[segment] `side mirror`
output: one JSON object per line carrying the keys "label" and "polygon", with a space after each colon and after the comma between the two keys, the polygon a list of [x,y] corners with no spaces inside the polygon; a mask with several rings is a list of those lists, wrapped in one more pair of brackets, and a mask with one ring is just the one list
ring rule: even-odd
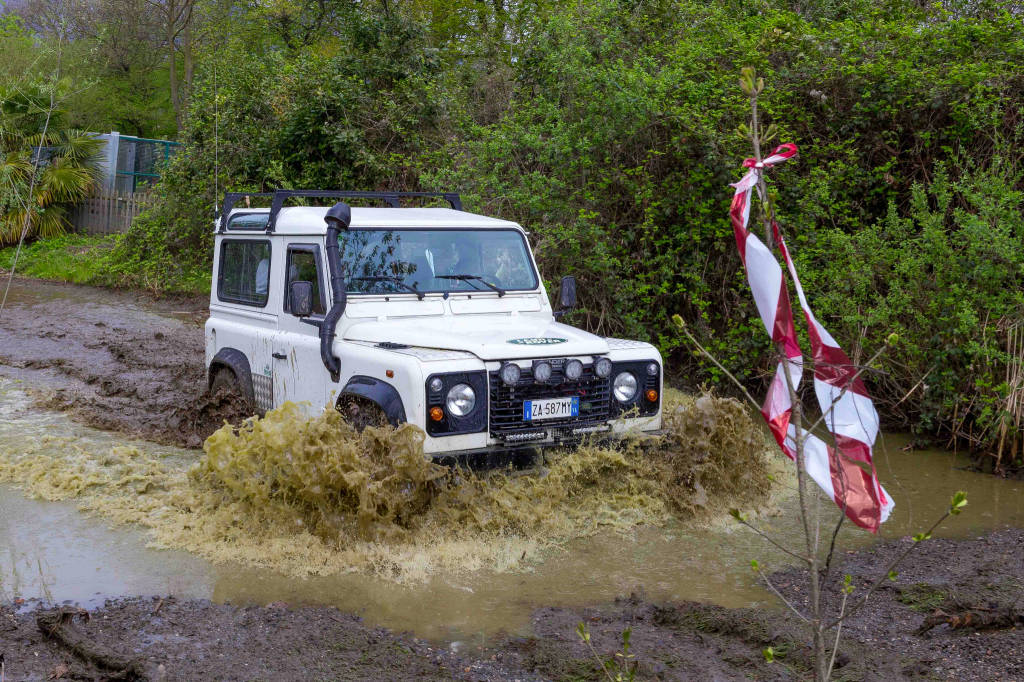
{"label": "side mirror", "polygon": [[555,317],[557,318],[562,316],[577,306],[577,283],[575,277],[571,276],[566,276],[561,279],[559,297],[560,310],[555,312]]}
{"label": "side mirror", "polygon": [[312,282],[306,281],[292,281],[289,287],[289,305],[291,314],[298,317],[307,317],[312,314],[313,302],[313,286]]}

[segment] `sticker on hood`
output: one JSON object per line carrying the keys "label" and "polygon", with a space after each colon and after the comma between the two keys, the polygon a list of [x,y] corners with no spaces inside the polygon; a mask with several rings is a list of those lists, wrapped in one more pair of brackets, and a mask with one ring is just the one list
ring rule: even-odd
{"label": "sticker on hood", "polygon": [[511,339],[506,342],[512,344],[534,346],[552,345],[554,344],[565,343],[568,339],[555,337],[529,337],[525,338]]}

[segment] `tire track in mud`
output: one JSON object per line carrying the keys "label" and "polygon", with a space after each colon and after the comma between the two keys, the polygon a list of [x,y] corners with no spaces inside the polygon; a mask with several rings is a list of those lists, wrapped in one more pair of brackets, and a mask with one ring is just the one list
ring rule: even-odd
{"label": "tire track in mud", "polygon": [[12,289],[13,296],[0,320],[0,372],[42,388],[37,393],[41,405],[69,412],[77,421],[102,429],[115,431],[163,444],[196,448],[226,420],[235,423],[251,413],[249,406],[226,395],[210,395],[206,388],[202,322],[206,318],[207,302],[195,299],[141,302],[137,295],[83,287],[19,280]]}

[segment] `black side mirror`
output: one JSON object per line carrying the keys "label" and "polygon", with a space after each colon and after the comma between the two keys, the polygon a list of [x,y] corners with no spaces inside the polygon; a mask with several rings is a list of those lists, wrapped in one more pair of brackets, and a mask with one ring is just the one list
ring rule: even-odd
{"label": "black side mirror", "polygon": [[298,317],[307,317],[312,314],[313,302],[313,286],[312,282],[306,281],[294,281],[290,283],[288,294],[290,313]]}
{"label": "black side mirror", "polygon": [[566,276],[561,279],[559,297],[560,310],[555,312],[555,317],[557,318],[562,316],[577,306],[577,283],[575,277],[571,276]]}

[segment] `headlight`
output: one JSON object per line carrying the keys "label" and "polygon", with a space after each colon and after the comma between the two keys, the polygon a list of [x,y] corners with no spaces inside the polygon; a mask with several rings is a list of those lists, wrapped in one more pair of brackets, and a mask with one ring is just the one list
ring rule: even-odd
{"label": "headlight", "polygon": [[436,393],[440,392],[443,388],[443,382],[440,377],[435,377],[429,381],[429,389],[432,393]]}
{"label": "headlight", "polygon": [[[476,396],[474,391],[469,385],[460,383],[456,385],[448,392],[446,403],[449,414],[461,417],[468,415],[474,409],[476,401]],[[635,391],[635,380],[634,382],[634,393]]]}
{"label": "headlight", "polygon": [[501,379],[506,385],[513,386],[520,380],[521,372],[519,366],[513,363],[507,363],[501,367],[500,374]]}
{"label": "headlight", "polygon": [[615,378],[613,384],[613,393],[616,399],[621,403],[628,403],[636,396],[638,384],[637,379],[631,372],[621,372]]}
{"label": "headlight", "polygon": [[646,371],[648,375],[654,377],[652,376],[657,376],[659,370],[657,362],[652,362],[647,365]]}
{"label": "headlight", "polygon": [[564,366],[564,373],[566,378],[571,381],[576,381],[582,376],[583,368],[582,362],[576,359],[569,359]]}
{"label": "headlight", "polygon": [[596,361],[594,368],[595,374],[600,378],[606,378],[610,376],[612,369],[612,362],[607,358],[601,358]]}
{"label": "headlight", "polygon": [[552,374],[552,368],[549,362],[540,361],[533,364],[533,377],[537,382],[544,383],[550,379]]}

